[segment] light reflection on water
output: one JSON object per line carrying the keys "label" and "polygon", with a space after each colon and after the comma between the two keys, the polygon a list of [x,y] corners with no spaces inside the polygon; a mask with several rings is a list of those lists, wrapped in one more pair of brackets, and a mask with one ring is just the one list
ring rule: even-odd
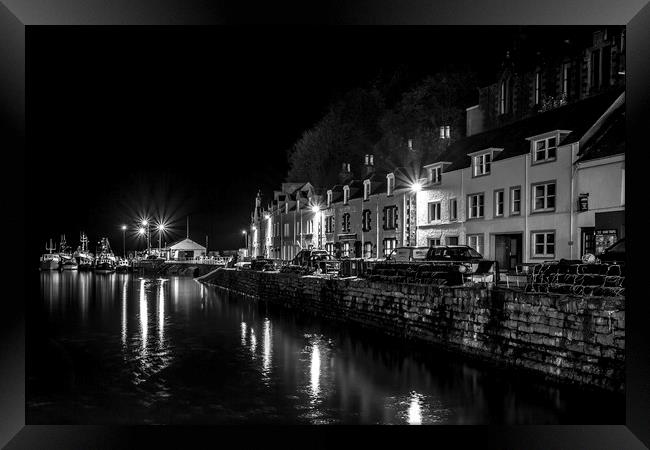
{"label": "light reflection on water", "polygon": [[[439,355],[419,356],[412,352],[387,348],[384,344],[352,334],[344,327],[326,325],[281,311],[269,311],[262,301],[228,295],[187,278],[171,277],[167,280],[135,277],[129,274],[94,275],[86,272],[41,273],[41,291],[44,309],[60,341],[80,343],[89,353],[111,362],[100,372],[97,386],[110,385],[120,393],[127,393],[137,386],[137,401],[147,404],[140,416],[129,409],[135,407],[121,396],[128,417],[140,424],[153,414],[155,423],[184,423],[198,416],[197,423],[218,423],[225,420],[252,420],[256,422],[406,424],[478,424],[491,422],[516,423],[558,423],[558,410],[567,409],[567,399],[556,389],[538,390],[549,399],[531,398],[529,386],[518,388],[501,381],[503,374],[495,376],[471,366],[447,360]],[[88,392],[85,398],[93,398],[93,392]]]}

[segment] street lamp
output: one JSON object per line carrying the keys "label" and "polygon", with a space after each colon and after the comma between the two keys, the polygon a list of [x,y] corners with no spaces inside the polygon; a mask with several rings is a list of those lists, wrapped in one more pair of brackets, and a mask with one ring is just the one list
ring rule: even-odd
{"label": "street lamp", "polygon": [[[409,237],[409,245],[413,242],[413,246],[417,245],[417,213],[416,209],[417,203],[417,193],[422,190],[422,185],[419,181],[414,181],[411,185],[410,189],[411,193],[409,196]],[[413,238],[410,238],[412,234]],[[411,229],[413,231],[411,234]]]}
{"label": "street lamp", "polygon": [[164,223],[163,225],[162,223],[158,225],[158,226],[159,244],[158,251],[159,249],[159,256],[161,253],[161,239],[162,233],[165,229]]}
{"label": "street lamp", "polygon": [[317,222],[317,248],[321,248],[321,223],[319,215],[320,211],[320,207],[316,205],[312,205],[311,209],[314,214],[315,219]]}
{"label": "street lamp", "polygon": [[248,248],[248,237],[247,232],[246,230],[242,230],[242,234],[244,235],[245,239],[245,246],[247,250]]}
{"label": "street lamp", "polygon": [[123,234],[123,257],[126,258],[125,245],[125,237],[126,229],[127,229],[126,225],[122,225],[121,230],[122,228]]}
{"label": "street lamp", "polygon": [[143,219],[142,222],[142,226],[145,227],[146,227],[147,247],[147,252],[150,253],[150,233],[149,222],[147,219]]}

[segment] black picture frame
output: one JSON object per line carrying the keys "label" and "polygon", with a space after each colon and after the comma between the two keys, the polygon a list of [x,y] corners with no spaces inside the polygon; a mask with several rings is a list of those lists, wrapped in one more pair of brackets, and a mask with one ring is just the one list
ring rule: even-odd
{"label": "black picture frame", "polygon": [[649,123],[650,90],[647,83],[650,77],[650,7],[645,0],[608,1],[602,0],[484,0],[479,2],[454,0],[386,2],[366,0],[353,5],[342,2],[293,4],[272,2],[261,3],[190,0],[64,0],[45,2],[33,0],[1,0],[0,5],[0,139],[3,147],[3,221],[10,240],[2,266],[13,281],[5,292],[0,320],[0,444],[9,449],[28,448],[81,448],[196,447],[199,441],[205,446],[240,446],[249,448],[258,445],[316,446],[421,445],[479,448],[574,449],[638,449],[650,447],[650,335],[646,322],[650,316],[647,295],[643,285],[644,245],[628,245],[628,265],[633,269],[627,290],[626,403],[626,425],[590,426],[444,426],[413,428],[397,427],[264,427],[262,432],[253,432],[241,427],[139,427],[53,426],[25,425],[25,293],[22,289],[25,263],[20,247],[25,238],[22,223],[26,207],[21,189],[24,185],[29,131],[25,106],[26,40],[30,27],[48,25],[172,25],[271,24],[298,23],[342,25],[592,25],[625,24],[627,28],[627,158],[632,174],[626,179],[629,206],[626,210],[627,241],[643,243],[646,222],[643,182],[649,154],[645,132]]}

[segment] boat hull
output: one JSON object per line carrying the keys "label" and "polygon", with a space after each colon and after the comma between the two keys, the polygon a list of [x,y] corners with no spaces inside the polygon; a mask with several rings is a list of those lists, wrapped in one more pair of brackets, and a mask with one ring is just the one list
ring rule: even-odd
{"label": "boat hull", "polygon": [[39,267],[39,269],[43,271],[54,270],[58,270],[59,268],[59,262],[54,260],[50,260],[46,261],[41,261]]}
{"label": "boat hull", "polygon": [[62,270],[67,271],[71,271],[78,270],[78,265],[76,264],[63,264],[62,266]]}

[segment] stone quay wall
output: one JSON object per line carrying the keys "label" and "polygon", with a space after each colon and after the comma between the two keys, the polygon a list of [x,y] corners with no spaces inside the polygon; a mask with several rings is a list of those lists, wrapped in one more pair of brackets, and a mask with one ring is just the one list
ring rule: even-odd
{"label": "stone quay wall", "polygon": [[357,278],[335,279],[270,272],[242,271],[230,269],[218,269],[201,278],[200,281],[323,318],[357,324],[392,336],[423,341],[451,350],[494,362],[501,366],[522,368],[558,381],[575,383],[622,393],[624,387],[624,360],[625,338],[624,298],[582,298],[549,294],[522,293],[513,289],[476,287],[454,287],[378,282]]}

